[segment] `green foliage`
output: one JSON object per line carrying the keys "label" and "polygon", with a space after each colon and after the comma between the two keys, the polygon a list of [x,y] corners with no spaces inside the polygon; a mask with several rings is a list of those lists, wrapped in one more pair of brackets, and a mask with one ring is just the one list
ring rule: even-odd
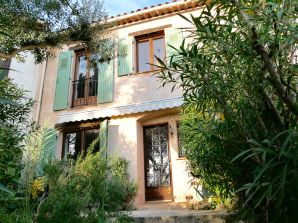
{"label": "green foliage", "polygon": [[[41,127],[34,125],[32,125],[31,129],[26,135],[24,139],[24,147],[22,151],[21,175],[19,181],[19,189],[22,194],[24,200],[23,207],[24,212],[23,213],[29,221],[32,219],[33,214],[33,210],[35,210],[38,203],[35,196],[37,195],[39,189],[34,183],[38,182],[41,173],[43,173],[44,166],[49,162],[55,158],[52,156],[45,156],[45,154],[51,154],[52,148],[48,147],[48,143],[53,135],[57,134],[55,131],[45,126]],[[40,182],[40,189],[43,190],[43,186],[44,182]]]}
{"label": "green foliage", "polygon": [[[36,62],[41,62],[50,55],[50,48],[57,47],[61,47],[62,44],[83,42],[88,47],[92,49],[97,48],[101,45],[102,32],[106,27],[105,22],[107,15],[103,8],[103,4],[101,0],[82,0],[78,1],[62,0],[53,0],[49,1],[41,0],[13,0],[9,1],[5,0],[0,0],[0,57],[10,58],[16,54],[19,56],[20,52],[28,50],[35,55]],[[98,22],[96,26],[93,22]]]}
{"label": "green foliage", "polygon": [[20,176],[20,166],[23,146],[22,141],[24,138],[25,131],[28,126],[27,120],[32,106],[32,100],[25,97],[25,92],[16,85],[9,79],[7,78],[0,80],[0,208],[1,216],[7,215],[15,211],[19,206],[18,204],[20,199],[17,193],[18,187],[18,180]]}
{"label": "green foliage", "polygon": [[[186,118],[186,115],[181,126],[183,143],[185,148],[187,148],[186,153],[191,169],[192,175],[196,177],[201,178],[202,182],[208,191],[211,191],[221,196],[221,198],[226,199],[232,196],[234,191],[241,186],[241,183],[234,179],[238,179],[242,177],[246,169],[246,164],[239,166],[230,162],[232,158],[238,154],[240,146],[242,146],[238,141],[237,129],[229,129],[228,123],[224,123],[214,117],[207,118],[206,116],[191,114],[189,110]],[[226,135],[230,135],[234,137],[226,137]],[[226,148],[227,145],[230,148]]]}
{"label": "green foliage", "polygon": [[162,71],[159,75],[164,84],[170,83],[183,89],[185,119],[182,126],[184,147],[187,148],[187,155],[193,175],[201,178],[207,187],[224,198],[237,196],[238,213],[241,217],[260,222],[293,222],[297,217],[295,210],[298,204],[297,183],[297,117],[298,113],[297,94],[297,63],[294,56],[297,52],[297,3],[293,1],[234,1],[216,0],[207,5],[198,17],[183,18],[192,24],[194,28],[184,30],[188,36],[170,59],[170,67],[160,60]]}
{"label": "green foliage", "polygon": [[38,222],[106,222],[108,217],[117,217],[119,222],[125,222],[126,217],[120,211],[128,209],[136,192],[136,186],[129,181],[127,173],[127,162],[119,157],[107,158],[105,149],[93,154],[91,148],[85,157],[80,157],[75,164],[69,164],[66,169],[62,162],[57,161],[50,163],[46,166],[45,171],[49,185],[47,198],[42,201],[38,213]]}
{"label": "green foliage", "polygon": [[244,204],[248,204],[253,205],[253,209],[262,208],[263,203],[267,203],[269,210],[267,214],[268,219],[271,219],[271,216],[277,217],[275,221],[280,222],[284,221],[291,222],[295,222],[297,217],[298,191],[298,168],[297,164],[298,158],[298,134],[297,129],[290,129],[282,132],[272,139],[270,140],[266,139],[261,142],[251,139],[247,142],[251,143],[251,148],[245,150],[236,156],[233,160],[241,160],[244,162],[249,159],[253,159],[256,164],[252,170],[253,176],[253,180],[245,184],[240,188],[239,187],[238,192],[243,191],[247,197]]}

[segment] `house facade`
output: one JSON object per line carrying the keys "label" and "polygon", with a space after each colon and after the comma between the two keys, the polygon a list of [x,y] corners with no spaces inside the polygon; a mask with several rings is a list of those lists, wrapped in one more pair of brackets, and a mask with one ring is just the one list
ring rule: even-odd
{"label": "house facade", "polygon": [[46,122],[57,129],[57,137],[52,141],[56,146],[55,154],[58,159],[76,158],[78,154],[83,153],[99,133],[101,136],[99,148],[106,147],[109,154],[117,154],[129,161],[129,177],[138,184],[138,190],[135,202],[136,207],[150,201],[170,200],[176,202],[183,202],[201,199],[196,192],[197,184],[187,169],[187,163],[179,142],[179,121],[181,117],[179,109],[183,103],[181,89],[172,89],[171,85],[163,86],[154,73],[158,72],[152,64],[156,63],[154,55],[166,59],[174,52],[168,45],[179,47],[186,34],[179,28],[191,26],[178,13],[190,18],[190,14],[198,14],[201,9],[197,1],[176,1],[151,7],[120,15],[109,20],[116,24],[110,31],[115,38],[119,40],[126,50],[126,54],[88,69],[89,65],[86,56],[86,51],[79,50],[74,46],[67,46],[52,52],[56,55],[43,64],[38,81],[38,86],[43,86],[39,92],[40,98],[40,105],[38,109],[38,119],[40,123]]}

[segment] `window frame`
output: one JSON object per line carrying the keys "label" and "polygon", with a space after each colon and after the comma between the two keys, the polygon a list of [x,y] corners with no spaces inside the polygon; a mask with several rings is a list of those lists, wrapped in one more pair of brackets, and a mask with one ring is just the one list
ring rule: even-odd
{"label": "window frame", "polygon": [[[90,70],[91,65],[90,60],[87,59],[89,58],[90,58],[92,54],[93,53],[88,50],[79,50],[75,51],[75,68],[72,77],[72,90],[72,108],[77,107],[92,105],[97,105],[98,90],[97,94],[93,96],[89,96],[89,83],[91,82],[85,81],[84,86],[84,97],[80,98],[76,98],[76,94],[77,90],[74,86],[74,84],[78,81],[79,63],[79,58],[80,56],[84,56],[87,58],[86,61],[86,73],[85,80],[91,79],[90,78]],[[96,86],[98,86],[98,79],[97,82]]]}
{"label": "window frame", "polygon": [[[164,59],[165,61],[166,55],[166,50],[165,35],[164,30],[145,34],[139,36],[135,36],[135,40],[136,46],[135,55],[136,73],[142,73],[153,72],[158,70],[160,69],[155,67],[157,66],[154,66],[154,40],[157,39],[163,38]],[[149,51],[150,69],[146,71],[140,71],[139,68],[139,43],[145,42],[148,41],[149,43]]]}
{"label": "window frame", "polygon": [[81,135],[81,140],[80,145],[81,143],[81,149],[80,153],[82,153],[82,151],[85,155],[87,151],[87,148],[85,148],[86,132],[89,130],[96,130],[100,131],[100,124],[96,122],[97,123],[83,123],[66,127],[63,131],[62,147],[61,156],[61,160],[65,160],[66,162],[64,155],[65,157],[65,144],[66,136],[67,134],[76,133],[80,133]]}

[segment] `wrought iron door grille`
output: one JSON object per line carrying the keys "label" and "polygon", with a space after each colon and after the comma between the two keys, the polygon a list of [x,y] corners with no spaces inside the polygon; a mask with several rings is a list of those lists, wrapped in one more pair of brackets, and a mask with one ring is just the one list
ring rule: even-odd
{"label": "wrought iron door grille", "polygon": [[170,186],[170,163],[168,149],[168,133],[166,124],[161,126],[147,127],[145,129],[145,160],[146,182],[146,186],[149,187]]}

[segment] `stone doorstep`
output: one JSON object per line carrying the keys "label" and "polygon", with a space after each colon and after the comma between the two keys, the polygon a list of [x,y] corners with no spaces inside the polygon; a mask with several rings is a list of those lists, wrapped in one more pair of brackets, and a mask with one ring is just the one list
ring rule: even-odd
{"label": "stone doorstep", "polygon": [[127,212],[122,212],[129,216],[137,223],[160,223],[158,222],[165,223],[225,223],[225,218],[228,214],[224,209],[216,210],[189,210],[187,203],[177,203],[170,201],[154,201],[152,202],[146,202],[145,204],[138,207],[138,210],[135,210]]}
{"label": "stone doorstep", "polygon": [[127,214],[133,218],[158,218],[177,217],[175,218],[184,217],[192,217],[201,218],[218,217],[218,216],[222,217],[227,215],[227,212],[224,210],[165,210],[159,209],[161,210],[138,210],[132,211]]}
{"label": "stone doorstep", "polygon": [[179,202],[179,203],[171,201],[147,201],[146,203],[140,206],[138,206],[137,210],[188,210],[189,202]]}
{"label": "stone doorstep", "polygon": [[225,222],[224,217],[199,217],[190,216],[186,217],[173,217],[147,218],[141,218],[133,219],[133,222],[138,223],[226,223],[226,220]]}
{"label": "stone doorstep", "polygon": [[159,209],[161,210],[137,210],[126,213],[137,223],[192,223],[225,223],[225,217],[227,216],[227,212],[223,210],[218,210],[220,211],[214,210],[165,210]]}
{"label": "stone doorstep", "polygon": [[172,201],[155,201],[151,202],[147,202],[136,210],[126,213],[133,218],[134,222],[141,223],[152,223],[156,222],[167,223],[188,223],[188,222],[192,223],[196,222],[196,223],[200,222],[205,223],[223,223],[225,222],[224,218],[227,216],[227,212],[224,210],[189,210],[189,206],[190,202],[180,203],[176,203]]}

